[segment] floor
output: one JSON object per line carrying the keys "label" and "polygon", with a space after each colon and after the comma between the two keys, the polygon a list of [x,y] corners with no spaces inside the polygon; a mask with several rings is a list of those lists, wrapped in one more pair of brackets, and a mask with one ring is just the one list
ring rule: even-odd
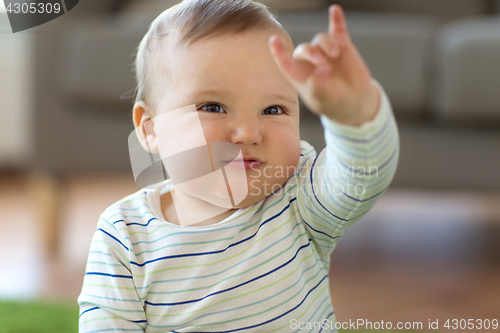
{"label": "floor", "polygon": [[[440,332],[449,331],[443,327],[447,319],[500,320],[500,198],[500,193],[433,191],[428,190],[390,189],[370,212],[347,232],[333,254],[330,283],[338,322],[360,322],[359,328],[365,327],[361,320],[370,321],[372,325],[403,322],[408,324],[421,323],[424,330],[437,323]],[[58,257],[50,257],[45,253],[41,236],[42,232],[33,198],[30,177],[21,174],[5,173],[0,175],[0,253],[4,253],[0,275],[0,299],[19,299],[46,298],[76,301],[82,283],[88,248],[99,216],[109,204],[139,189],[130,175],[74,175],[66,177],[61,193],[62,209],[61,213],[63,241],[59,244]],[[475,328],[466,331],[473,332],[482,331]]]}

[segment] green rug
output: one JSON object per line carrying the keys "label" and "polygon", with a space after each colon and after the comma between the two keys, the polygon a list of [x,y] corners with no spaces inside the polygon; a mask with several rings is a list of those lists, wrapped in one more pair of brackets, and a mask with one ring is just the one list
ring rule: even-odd
{"label": "green rug", "polygon": [[0,333],[78,333],[78,305],[76,303],[59,303],[46,301],[26,302],[12,302],[2,301],[0,304]]}
{"label": "green rug", "polygon": [[[0,302],[0,333],[78,333],[78,314],[79,312],[77,303],[61,303],[45,301],[29,302]],[[380,330],[366,331],[364,330],[339,330],[339,333],[385,333],[396,331]],[[412,331],[397,331],[400,332],[410,333]],[[424,333],[420,331],[417,333]]]}

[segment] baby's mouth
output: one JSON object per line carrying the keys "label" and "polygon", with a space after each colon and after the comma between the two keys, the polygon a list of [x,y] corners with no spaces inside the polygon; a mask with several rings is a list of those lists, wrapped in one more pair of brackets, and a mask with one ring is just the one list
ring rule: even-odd
{"label": "baby's mouth", "polygon": [[225,165],[236,169],[245,169],[245,170],[258,168],[259,167],[265,162],[255,157],[251,157],[249,158],[237,159],[230,161],[225,161],[223,162],[227,164]]}

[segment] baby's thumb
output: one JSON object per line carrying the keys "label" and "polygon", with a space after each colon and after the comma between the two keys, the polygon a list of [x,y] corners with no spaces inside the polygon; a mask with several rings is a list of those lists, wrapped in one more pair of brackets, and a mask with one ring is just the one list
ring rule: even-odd
{"label": "baby's thumb", "polygon": [[293,61],[291,57],[286,50],[283,40],[277,35],[272,35],[269,40],[269,44],[271,52],[273,55],[275,60],[279,67],[284,73],[287,76],[293,80]]}
{"label": "baby's thumb", "polygon": [[283,40],[277,35],[272,35],[269,40],[269,46],[271,51],[278,66],[285,75],[292,81],[296,83],[302,82],[309,76],[312,65],[306,61],[294,60],[291,56],[287,51],[284,44]]}

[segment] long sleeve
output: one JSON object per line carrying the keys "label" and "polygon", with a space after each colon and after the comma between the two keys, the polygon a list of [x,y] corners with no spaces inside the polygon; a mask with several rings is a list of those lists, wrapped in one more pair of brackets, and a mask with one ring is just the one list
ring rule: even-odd
{"label": "long sleeve", "polygon": [[127,237],[117,229],[121,221],[116,219],[108,219],[104,213],[99,220],[96,232],[92,241],[81,295],[78,300],[80,307],[79,332],[84,333],[112,331],[143,332],[146,326],[146,318],[144,308],[136,289],[130,264],[132,250]]}
{"label": "long sleeve", "polygon": [[309,234],[319,253],[325,256],[329,255],[346,229],[363,217],[374,205],[390,185],[396,170],[399,154],[399,140],[397,127],[390,103],[382,87],[373,79],[379,90],[380,96],[380,105],[375,118],[358,126],[343,125],[335,122],[324,116],[320,118],[325,130],[326,148],[315,158],[309,159],[301,171],[298,194],[299,210]]}

